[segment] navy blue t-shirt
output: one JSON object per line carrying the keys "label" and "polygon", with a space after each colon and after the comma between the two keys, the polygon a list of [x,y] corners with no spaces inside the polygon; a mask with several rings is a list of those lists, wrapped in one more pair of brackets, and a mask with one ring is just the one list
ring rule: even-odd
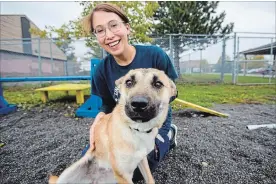
{"label": "navy blue t-shirt", "polygon": [[175,71],[172,63],[170,59],[166,53],[160,48],[156,46],[133,45],[136,49],[136,54],[133,60],[129,65],[125,66],[121,66],[117,63],[112,55],[109,55],[104,58],[97,67],[97,68],[92,79],[92,94],[96,95],[102,98],[103,102],[103,105],[101,109],[102,112],[109,113],[112,111],[116,104],[115,100],[113,97],[115,86],[115,81],[126,74],[129,70],[133,69],[142,68],[155,68],[163,71],[173,80],[177,79],[177,75]]}

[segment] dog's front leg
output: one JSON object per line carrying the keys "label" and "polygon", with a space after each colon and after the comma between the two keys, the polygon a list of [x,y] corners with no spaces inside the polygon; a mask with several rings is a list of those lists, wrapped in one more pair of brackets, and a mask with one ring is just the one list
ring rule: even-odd
{"label": "dog's front leg", "polygon": [[129,176],[125,173],[126,174],[122,174],[118,171],[114,170],[114,175],[118,184],[133,184],[131,177],[133,177],[129,175]]}
{"label": "dog's front leg", "polygon": [[[150,169],[149,166],[147,158],[147,156],[145,156],[140,162],[138,165],[138,167],[146,182],[146,183],[150,184],[154,184],[155,182],[154,178],[153,177]],[[156,135],[157,137],[158,132],[158,128],[153,128],[152,132],[151,133],[152,139],[153,141],[152,144],[154,148],[155,140],[154,142]]]}
{"label": "dog's front leg", "polygon": [[133,184],[132,179],[132,175],[134,174],[128,173],[130,172],[126,169],[121,169],[125,167],[120,167],[120,161],[118,162],[119,159],[115,160],[115,157],[116,156],[112,155],[110,160],[113,171],[113,173],[118,184]]}
{"label": "dog's front leg", "polygon": [[154,184],[155,182],[151,172],[149,166],[148,162],[147,157],[144,157],[140,163],[138,165],[139,169],[145,180],[147,184]]}

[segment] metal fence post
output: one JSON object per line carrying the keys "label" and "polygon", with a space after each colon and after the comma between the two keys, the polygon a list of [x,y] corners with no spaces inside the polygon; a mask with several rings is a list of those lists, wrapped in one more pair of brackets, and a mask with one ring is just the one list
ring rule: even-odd
{"label": "metal fence post", "polygon": [[[169,41],[170,55],[169,53],[171,60],[173,60],[173,54],[172,41],[172,35],[169,35]],[[174,62],[173,63],[174,65]]]}
{"label": "metal fence post", "polygon": [[102,53],[102,59],[106,57],[107,55],[107,53],[103,48],[101,49]]}
{"label": "metal fence post", "polygon": [[237,36],[235,31],[234,36],[234,49],[233,54],[232,69],[232,84],[236,84],[236,71],[235,73],[236,67],[236,38]]}
{"label": "metal fence post", "polygon": [[198,49],[200,50],[200,74],[202,74],[202,48]]}
{"label": "metal fence post", "polygon": [[65,76],[68,76],[68,61],[64,61],[64,71],[65,69],[64,73],[65,71]]}
{"label": "metal fence post", "polygon": [[222,50],[221,65],[221,75],[220,80],[223,84],[224,80],[224,73],[225,59],[225,53],[226,43],[226,39],[227,38],[223,37]]}
{"label": "metal fence post", "polygon": [[236,58],[235,62],[236,60],[235,66],[236,64],[235,69],[235,80],[237,84],[238,82],[239,68],[239,49],[240,39],[241,38],[237,37],[237,49],[236,54]]}
{"label": "metal fence post", "polygon": [[53,61],[52,48],[52,38],[50,38],[50,51],[51,65],[51,72],[53,76],[53,71],[54,73],[53,68]]}
{"label": "metal fence post", "polygon": [[271,73],[271,75],[269,75],[269,82],[270,84],[271,82],[271,78],[273,75],[273,70],[272,72],[273,68],[273,43],[274,39],[272,38],[271,37],[271,42],[270,57],[270,61],[272,65],[272,68],[269,68],[270,72],[269,70],[269,74]]}
{"label": "metal fence post", "polygon": [[40,42],[40,38],[38,38],[38,55],[39,69],[39,76],[42,76],[42,67],[41,54]]}
{"label": "metal fence post", "polygon": [[191,53],[189,53],[189,56],[188,69],[190,75],[192,73],[191,60]]}

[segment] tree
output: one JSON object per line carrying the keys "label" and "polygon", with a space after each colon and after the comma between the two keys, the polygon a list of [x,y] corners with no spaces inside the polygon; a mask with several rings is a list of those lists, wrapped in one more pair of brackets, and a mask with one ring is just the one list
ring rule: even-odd
{"label": "tree", "polygon": [[[72,43],[73,41],[70,36],[71,33],[69,28],[68,25],[64,24],[59,28],[56,28],[52,26],[46,26],[44,31],[37,28],[30,28],[29,32],[33,34],[34,35],[38,36],[43,39],[49,39],[49,38],[52,39],[52,35],[54,34],[58,35],[53,39],[54,43],[62,50],[67,57],[68,60],[73,60],[74,56],[74,51],[75,49],[73,45],[72,47]],[[49,40],[49,44],[50,44],[50,40]]]}
{"label": "tree", "polygon": [[[75,48],[73,45],[73,41],[70,36],[71,32],[70,33],[70,29],[67,24],[63,24],[60,28],[56,28],[52,26],[46,26],[44,30],[41,30],[37,28],[30,28],[29,32],[34,35],[38,36],[43,39],[49,39],[49,44],[51,44],[50,40],[51,41],[61,50],[62,50],[65,55],[67,60],[66,65],[66,73],[69,75],[75,75],[80,70],[80,66],[81,64],[77,62],[77,59],[75,55]],[[53,35],[53,34],[57,36],[53,38],[52,39]]]}
{"label": "tree", "polygon": [[[224,21],[226,15],[224,11],[218,15],[215,15],[217,6],[219,2],[201,1],[159,1],[159,7],[154,16],[155,21],[157,22],[152,29],[154,35],[163,37],[167,34],[201,34],[212,35],[209,39],[203,36],[198,36],[196,40],[192,38],[186,38],[180,35],[173,36],[172,43],[173,41],[173,53],[174,63],[180,78],[179,58],[180,60],[179,54],[191,48],[184,47],[193,43],[194,49],[203,49],[210,44],[216,43],[220,37],[213,36],[219,34],[226,35],[231,33],[235,24],[231,23],[224,26],[222,24]],[[168,42],[165,44],[160,38],[159,44],[166,48],[168,51]]]}
{"label": "tree", "polygon": [[247,65],[247,69],[251,69],[264,68],[265,66],[265,62],[263,61],[253,61],[256,60],[264,60],[264,56],[262,55],[254,55],[256,56],[247,57],[247,60],[250,60]]}
{"label": "tree", "polygon": [[[224,65],[223,71],[226,73],[231,73],[232,71],[232,67],[233,69],[232,64],[234,63],[230,62],[226,62],[231,60],[229,56],[227,55],[226,54],[225,59],[226,61]],[[221,65],[222,67],[222,56],[220,56],[218,61],[215,65],[214,68],[216,73],[217,72],[221,72],[222,70]]]}

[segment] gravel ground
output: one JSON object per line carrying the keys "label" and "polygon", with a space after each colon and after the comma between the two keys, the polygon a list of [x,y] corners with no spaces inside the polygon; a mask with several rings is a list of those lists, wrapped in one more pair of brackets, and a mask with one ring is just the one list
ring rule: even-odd
{"label": "gravel ground", "polygon": [[[214,116],[210,116],[190,109],[174,112],[173,121],[179,127],[178,140],[178,147],[171,151],[153,174],[157,184],[169,184],[184,183],[191,184],[229,184],[227,183],[244,184],[271,184],[276,183],[276,129],[263,128],[254,130],[247,130],[245,125],[252,124],[261,124],[276,123],[276,109],[275,105],[258,105],[247,104],[243,105],[216,105],[213,109],[229,114],[230,118],[223,118]],[[24,110],[20,110],[12,114],[0,117],[0,139],[5,145],[0,148],[0,166],[1,170],[0,177],[0,183],[5,184],[19,183],[30,184],[47,183],[47,178],[49,173],[60,174],[63,169],[80,158],[81,152],[88,141],[88,133],[89,127],[93,119],[89,118],[79,119],[65,116],[73,112],[74,108],[69,108],[65,104],[62,108],[44,107],[43,109],[37,107],[29,111]]]}

